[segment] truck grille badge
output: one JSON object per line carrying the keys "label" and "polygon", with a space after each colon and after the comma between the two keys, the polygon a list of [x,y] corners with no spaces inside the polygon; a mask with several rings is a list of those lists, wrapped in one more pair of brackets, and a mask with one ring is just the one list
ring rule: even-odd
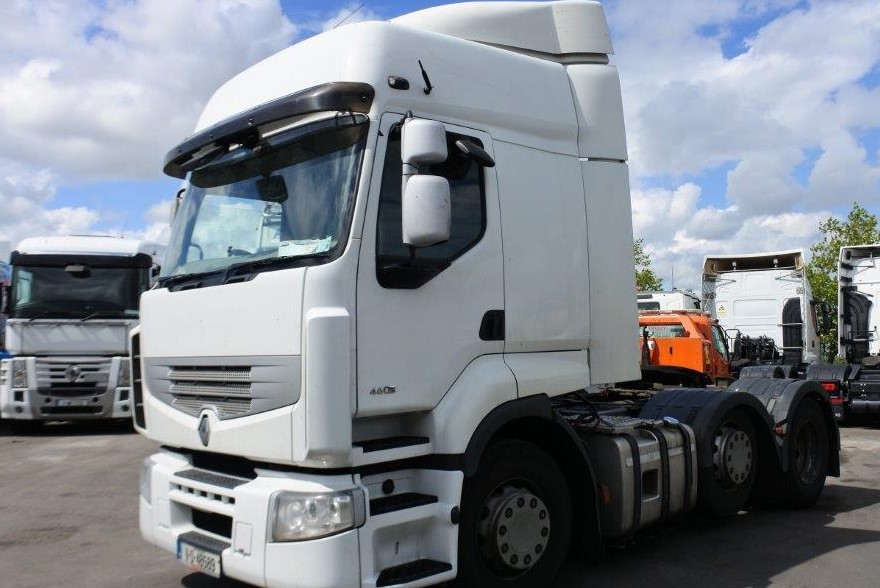
{"label": "truck grille badge", "polygon": [[199,437],[203,445],[206,447],[208,446],[210,435],[210,425],[208,415],[204,414],[201,418],[198,427],[198,431]]}

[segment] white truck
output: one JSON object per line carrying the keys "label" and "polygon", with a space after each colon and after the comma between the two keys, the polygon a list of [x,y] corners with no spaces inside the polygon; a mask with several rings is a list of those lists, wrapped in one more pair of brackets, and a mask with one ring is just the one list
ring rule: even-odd
{"label": "white truck", "polygon": [[701,306],[700,297],[692,292],[674,289],[670,291],[653,291],[637,292],[636,296],[637,300],[637,306],[639,311],[676,310],[700,310]]}
{"label": "white truck", "polygon": [[880,296],[880,243],[841,247],[838,269],[838,356],[848,363],[829,365],[818,364],[809,368],[807,377],[821,381],[829,393],[836,418],[841,422],[864,417],[876,419],[880,416],[880,324],[880,311],[877,301]]}
{"label": "white truck", "polygon": [[736,373],[744,366],[767,364],[781,364],[802,371],[805,366],[820,360],[819,318],[821,309],[814,299],[805,269],[804,255],[801,249],[749,254],[711,255],[704,258],[703,275],[703,297],[705,309],[716,318],[732,340],[732,366]]}
{"label": "white truck", "polygon": [[141,535],[193,569],[262,586],[337,587],[426,586],[456,579],[464,586],[549,587],[569,552],[600,556],[605,542],[695,508],[729,516],[753,498],[806,506],[817,500],[827,475],[839,474],[838,437],[826,393],[817,382],[754,378],[734,383],[727,391],[675,388],[650,395],[611,384],[640,378],[633,271],[631,214],[620,87],[603,10],[597,2],[475,2],[437,7],[384,22],[357,23],[320,34],[272,56],[227,82],[209,100],[194,135],[169,152],[164,171],[186,181],[158,285],[141,297],[141,322],[131,341],[135,427],[163,448],[142,462],[139,503]]}
{"label": "white truck", "polygon": [[139,295],[150,286],[151,274],[157,274],[161,246],[145,241],[104,236],[50,236],[24,239],[11,254],[11,281],[4,293],[8,314],[6,345],[13,357],[0,361],[0,416],[16,430],[31,429],[49,420],[130,419],[132,407],[130,392],[129,331],[137,324]]}

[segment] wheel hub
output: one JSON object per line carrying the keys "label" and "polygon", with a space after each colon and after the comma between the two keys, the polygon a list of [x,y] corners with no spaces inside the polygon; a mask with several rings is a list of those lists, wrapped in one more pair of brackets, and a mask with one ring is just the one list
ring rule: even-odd
{"label": "wheel hub", "polygon": [[509,486],[504,486],[491,495],[484,507],[478,533],[483,540],[484,548],[488,548],[495,563],[509,573],[522,573],[534,567],[545,551],[550,537],[550,521],[549,510],[541,499],[526,489]]}
{"label": "wheel hub", "polygon": [[715,438],[715,452],[713,457],[716,468],[716,473],[722,481],[728,484],[737,485],[745,483],[749,476],[753,463],[753,450],[751,441],[746,433],[740,429],[726,426],[721,428]]}

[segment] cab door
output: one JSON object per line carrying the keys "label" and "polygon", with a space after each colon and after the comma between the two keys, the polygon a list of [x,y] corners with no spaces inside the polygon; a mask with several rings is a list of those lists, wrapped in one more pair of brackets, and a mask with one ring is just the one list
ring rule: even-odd
{"label": "cab door", "polygon": [[386,114],[382,119],[361,246],[357,291],[357,382],[358,417],[433,409],[469,363],[481,355],[503,353],[503,263],[497,185],[494,169],[479,166],[459,151],[454,142],[462,137],[478,143],[491,155],[492,147],[488,134],[446,124],[449,157],[445,163],[425,167],[422,172],[446,177],[450,183],[452,211],[451,237],[447,242],[413,250],[401,243],[401,170],[399,114]]}

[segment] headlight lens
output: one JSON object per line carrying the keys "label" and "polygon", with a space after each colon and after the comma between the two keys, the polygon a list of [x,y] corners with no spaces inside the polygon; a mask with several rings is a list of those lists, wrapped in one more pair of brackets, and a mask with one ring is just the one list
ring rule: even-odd
{"label": "headlight lens", "polygon": [[365,517],[365,504],[363,492],[358,488],[346,491],[318,494],[312,494],[284,491],[276,493],[273,499],[272,541],[298,541],[323,537],[363,525]]}
{"label": "headlight lens", "polygon": [[144,498],[147,503],[151,504],[152,495],[151,491],[152,481],[152,474],[155,463],[151,457],[147,457],[141,462],[140,477],[140,495]]}
{"label": "headlight lens", "polygon": [[27,379],[27,364],[25,360],[21,359],[12,359],[12,388],[27,388],[28,384]]}
{"label": "headlight lens", "polygon": [[117,387],[131,387],[131,377],[130,362],[129,358],[121,358],[120,363],[119,373],[117,383]]}

